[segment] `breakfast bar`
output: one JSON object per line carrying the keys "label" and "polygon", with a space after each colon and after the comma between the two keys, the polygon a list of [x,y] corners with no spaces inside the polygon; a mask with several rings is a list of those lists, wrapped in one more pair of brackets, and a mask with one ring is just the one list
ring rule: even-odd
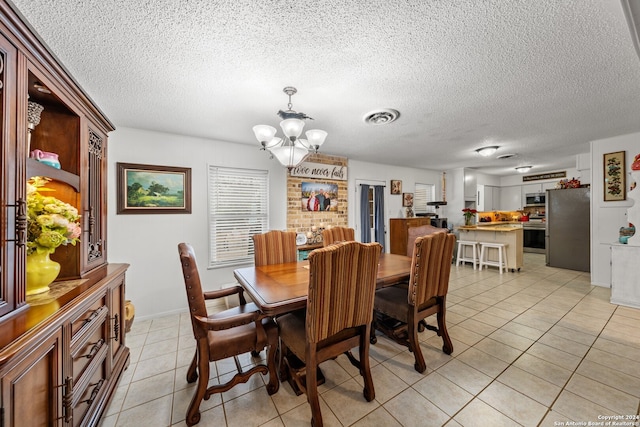
{"label": "breakfast bar", "polygon": [[[501,243],[505,244],[507,263],[506,268],[511,271],[520,270],[523,263],[523,227],[519,224],[509,224],[486,225],[478,226],[476,225],[456,227],[459,233],[459,240],[492,243]],[[489,248],[488,259],[492,261],[497,261],[497,250]],[[471,248],[465,248],[465,250],[471,250]],[[470,255],[465,253],[465,256]]]}

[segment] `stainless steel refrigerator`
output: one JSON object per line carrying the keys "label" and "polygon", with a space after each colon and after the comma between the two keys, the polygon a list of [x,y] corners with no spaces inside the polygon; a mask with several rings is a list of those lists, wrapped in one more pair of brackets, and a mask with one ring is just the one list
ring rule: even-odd
{"label": "stainless steel refrigerator", "polygon": [[548,266],[588,272],[590,271],[590,188],[576,188],[570,189],[546,190],[546,228],[545,232],[546,250],[546,262]]}

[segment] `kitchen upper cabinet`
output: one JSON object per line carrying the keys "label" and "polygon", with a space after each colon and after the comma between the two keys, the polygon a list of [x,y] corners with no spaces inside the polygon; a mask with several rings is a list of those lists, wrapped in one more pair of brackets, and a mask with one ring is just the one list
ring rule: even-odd
{"label": "kitchen upper cabinet", "polygon": [[516,186],[509,186],[500,188],[500,210],[510,211],[519,210],[523,207],[522,189],[520,185]]}
{"label": "kitchen upper cabinet", "polygon": [[478,203],[477,184],[477,176],[474,170],[468,169],[464,169],[464,197],[465,201],[472,201]]}
{"label": "kitchen upper cabinet", "polygon": [[478,185],[478,206],[477,210],[484,211],[501,210],[500,199],[500,194],[501,190],[500,187],[485,185]]}

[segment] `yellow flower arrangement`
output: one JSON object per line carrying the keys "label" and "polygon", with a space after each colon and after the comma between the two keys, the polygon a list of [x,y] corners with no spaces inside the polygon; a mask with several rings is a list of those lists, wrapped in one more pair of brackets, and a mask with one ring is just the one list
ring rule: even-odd
{"label": "yellow flower arrangement", "polygon": [[27,254],[40,253],[38,254],[53,253],[58,246],[70,244],[75,245],[79,240],[81,229],[79,222],[80,217],[76,208],[67,203],[61,201],[54,197],[41,195],[42,192],[54,190],[43,188],[51,179],[42,177],[32,177],[27,184],[27,211],[28,217],[27,240]]}

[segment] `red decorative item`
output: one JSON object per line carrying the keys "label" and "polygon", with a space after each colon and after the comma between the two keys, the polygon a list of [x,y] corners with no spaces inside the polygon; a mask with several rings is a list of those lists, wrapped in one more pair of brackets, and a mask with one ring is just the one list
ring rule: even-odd
{"label": "red decorative item", "polygon": [[636,155],[632,164],[631,167],[632,170],[640,170],[640,154],[639,154],[637,155]]}

